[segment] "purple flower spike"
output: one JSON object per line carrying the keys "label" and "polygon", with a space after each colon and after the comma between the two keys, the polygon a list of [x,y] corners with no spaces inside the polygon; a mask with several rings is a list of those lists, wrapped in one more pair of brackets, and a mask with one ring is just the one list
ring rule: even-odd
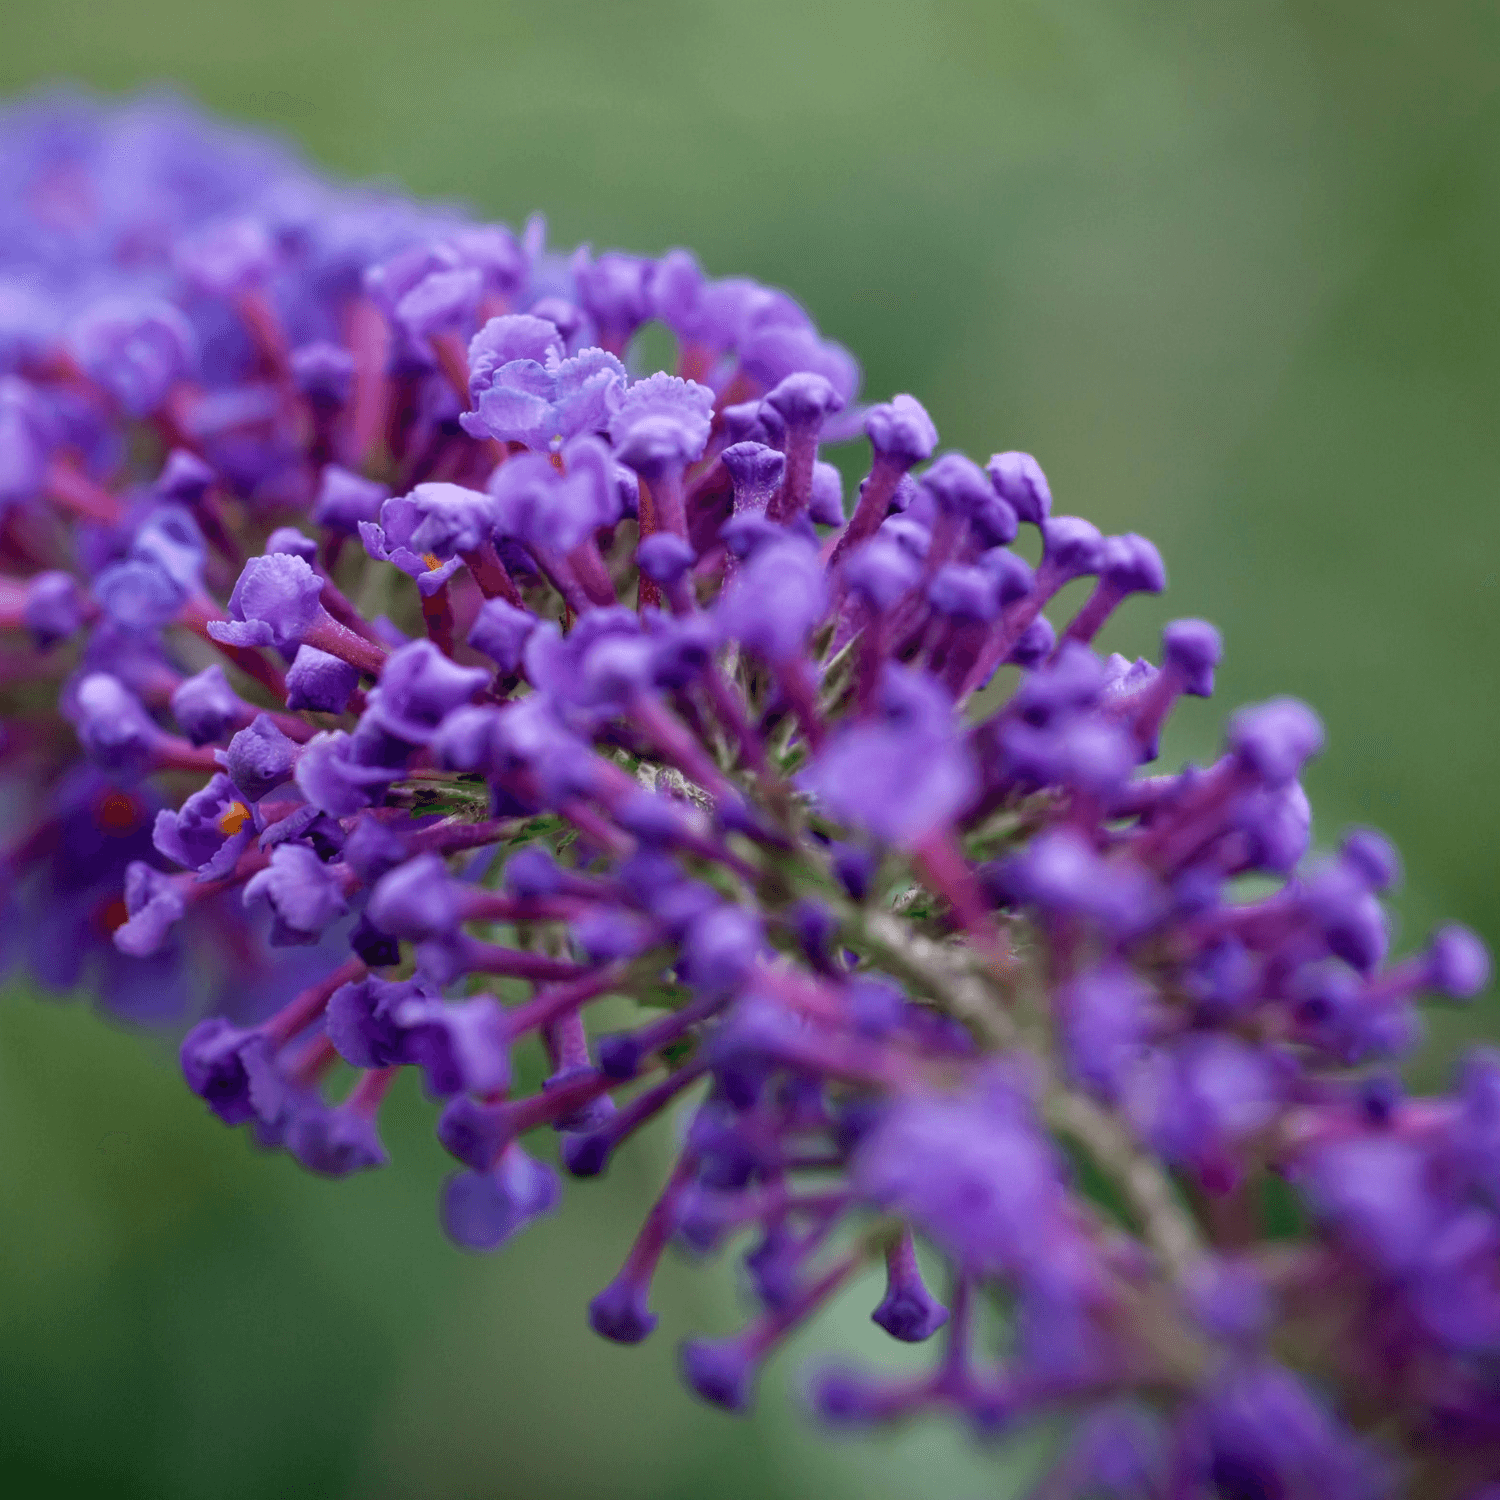
{"label": "purple flower spike", "polygon": [[1050,517],[1052,498],[1046,478],[1036,460],[1029,454],[1012,451],[993,455],[985,467],[998,498],[1007,503],[1021,521],[1040,527]]}
{"label": "purple flower spike", "polygon": [[[1118,606],[1167,582],[1153,544],[1053,513],[1046,477],[1027,453],[934,456],[938,433],[913,396],[858,408],[859,367],[786,292],[706,274],[694,256],[549,251],[540,217],[523,231],[323,181],[288,151],[159,100],[111,104],[57,97],[0,110],[0,493],[6,712],[0,735],[0,959],[46,991],[90,990],[111,1015],[141,1025],[202,1009],[180,1052],[185,1081],[220,1119],[326,1177],[383,1164],[378,1116],[402,1069],[416,1069],[458,1173],[441,1190],[441,1221],[459,1245],[489,1251],[558,1202],[558,1177],[517,1144],[549,1127],[571,1178],[599,1176],[637,1131],[667,1126],[677,1157],[589,1322],[619,1344],[652,1333],[651,1283],[667,1247],[735,1253],[759,1314],[733,1338],[688,1341],[682,1374],[711,1403],[743,1410],[769,1357],[883,1249],[888,1281],[872,1320],[901,1342],[934,1341],[924,1370],[825,1374],[812,1396],[826,1422],[872,1426],[941,1410],[990,1436],[1044,1423],[1058,1438],[1038,1494],[1376,1500],[1405,1480],[1450,1500],[1490,1500],[1500,1424],[1500,1049],[1472,1049],[1447,1093],[1418,1091],[1424,1004],[1483,991],[1491,962],[1477,936],[1455,925],[1394,956],[1395,849],[1364,828],[1310,864],[1311,806],[1298,778],[1323,737],[1312,711],[1284,698],[1239,710],[1216,763],[1146,769],[1183,697],[1212,694],[1222,643],[1207,621],[1174,620],[1156,662],[1093,650]],[[840,475],[818,453],[865,430],[874,455],[845,519]],[[1071,621],[1048,621],[1048,605],[1085,574],[1095,579]],[[653,317],[677,336],[671,370],[650,369]],[[1036,570],[1009,549],[1023,521],[1042,532]],[[952,1291],[943,1307],[921,1279],[913,1237]],[[1275,1236],[1252,1212],[1275,1179]]]}

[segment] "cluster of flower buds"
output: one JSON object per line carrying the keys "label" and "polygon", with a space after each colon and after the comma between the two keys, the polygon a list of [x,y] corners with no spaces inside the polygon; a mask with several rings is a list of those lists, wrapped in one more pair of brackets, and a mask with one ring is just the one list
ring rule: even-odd
{"label": "cluster of flower buds", "polygon": [[[923,1374],[824,1368],[810,1398],[829,1423],[867,1425],[947,1409],[989,1433],[1062,1418],[1069,1436],[1039,1495],[1363,1499],[1396,1492],[1470,1500],[1500,1468],[1500,1053],[1472,1054],[1449,1097],[1407,1098],[1392,1068],[1417,1043],[1420,996],[1472,997],[1489,979],[1483,946],[1456,926],[1391,962],[1382,896],[1399,874],[1390,845],[1362,830],[1313,863],[1300,770],[1322,743],[1317,717],[1287,698],[1236,711],[1216,763],[1148,774],[1178,698],[1210,695],[1221,641],[1202,620],[1169,624],[1157,663],[1096,653],[1094,639],[1125,597],[1165,587],[1155,547],[1053,512],[1046,477],[1028,454],[939,455],[936,428],[913,396],[859,405],[857,366],[782,292],[705,276],[692,255],[553,254],[538,220],[523,233],[324,183],[280,149],[155,101],[111,111],[47,100],[0,117],[0,627],[3,924],[18,962],[45,987],[85,985],[118,1017],[182,1026],[186,1083],[227,1124],[329,1176],[381,1164],[380,1107],[401,1068],[418,1071],[457,1169],[440,1190],[441,1223],[459,1245],[492,1250],[558,1201],[559,1179],[530,1134],[550,1126],[564,1172],[587,1178],[658,1116],[676,1120],[681,1151],[615,1278],[588,1307],[594,1329],[627,1344],[652,1333],[651,1282],[664,1253],[740,1249],[753,1315],[738,1335],[683,1345],[683,1377],[707,1401],[743,1409],[776,1347],[874,1263],[886,1278],[873,1320],[896,1340],[937,1348]],[[823,446],[860,439],[871,461],[850,504]],[[640,367],[645,325],[676,340],[674,372]],[[1047,608],[1076,579],[1094,580],[1067,620]]]}

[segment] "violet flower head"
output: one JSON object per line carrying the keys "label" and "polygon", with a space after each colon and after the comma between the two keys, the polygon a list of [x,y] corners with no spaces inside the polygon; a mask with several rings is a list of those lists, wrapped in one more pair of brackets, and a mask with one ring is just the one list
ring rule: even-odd
{"label": "violet flower head", "polygon": [[[87,234],[60,235],[45,192],[10,193],[0,307],[0,630],[7,631],[0,786],[11,823],[0,864],[6,958],[51,992],[87,987],[113,1016],[156,1026],[195,1016],[179,1050],[184,1081],[220,1121],[323,1177],[381,1166],[383,1101],[413,1068],[458,1171],[437,1190],[437,1219],[458,1247],[491,1252],[558,1205],[562,1185],[527,1137],[556,1132],[570,1178],[604,1174],[654,1128],[673,1162],[587,1318],[601,1337],[634,1345],[654,1332],[653,1279],[668,1251],[738,1254],[751,1311],[737,1332],[681,1346],[687,1387],[721,1409],[746,1410],[768,1361],[846,1292],[924,1368],[826,1370],[812,1389],[816,1413],[845,1428],[951,1414],[987,1437],[1044,1428],[1054,1457],[1038,1494],[1370,1500],[1408,1488],[1473,1500],[1500,1465],[1500,1053],[1472,1050],[1446,1092],[1417,1089],[1425,1006],[1478,1000],[1492,979],[1482,940],[1453,923],[1409,944],[1386,909],[1401,863],[1380,833],[1356,828],[1312,857],[1312,808],[1300,779],[1324,738],[1312,709],[1285,697],[1232,711],[1222,758],[1207,766],[1161,764],[1172,715],[1203,713],[1225,645],[1207,620],[1172,620],[1148,660],[1094,651],[1113,612],[1168,581],[1155,545],[1060,514],[1030,454],[940,455],[930,415],[910,394],[858,407],[859,369],[786,292],[707,274],[691,253],[550,252],[540,219],[524,232],[324,182],[286,151],[196,117],[57,101],[0,117],[0,177],[66,171],[67,201],[92,204]],[[871,454],[848,511],[826,447],[864,429]],[[671,369],[649,369],[650,319],[677,335]],[[1041,532],[1035,568],[1011,548],[1023,523]]]}

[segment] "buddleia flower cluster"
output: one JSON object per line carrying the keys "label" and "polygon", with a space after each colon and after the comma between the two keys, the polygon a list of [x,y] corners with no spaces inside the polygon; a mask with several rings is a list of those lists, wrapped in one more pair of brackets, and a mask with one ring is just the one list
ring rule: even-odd
{"label": "buddleia flower cluster", "polygon": [[[914,396],[861,402],[858,366],[782,291],[705,274],[693,256],[553,251],[544,235],[323,181],[282,147],[152,99],[112,108],[48,98],[0,117],[0,583],[4,926],[12,959],[41,987],[86,986],[116,1018],[179,1028],[185,1083],[226,1126],[329,1177],[381,1166],[381,1105],[402,1068],[419,1074],[454,1171],[437,1191],[441,1226],[461,1247],[491,1251],[559,1202],[559,1175],[595,1177],[653,1121],[676,1159],[588,1319],[604,1338],[632,1344],[653,1333],[652,1280],[665,1255],[738,1254],[751,1312],[739,1333],[682,1345],[683,1379],[706,1401],[741,1410],[782,1341],[873,1268],[885,1281],[870,1317],[894,1339],[933,1350],[922,1366],[816,1368],[809,1400],[828,1424],[884,1424],[939,1411],[1000,1436],[1041,1421],[1063,1436],[1038,1496],[1476,1500],[1500,1466],[1500,1052],[1474,1050],[1444,1097],[1407,1097],[1394,1068],[1419,1042],[1418,1000],[1478,994],[1490,969],[1478,939],[1451,925],[1393,959],[1382,898],[1399,874],[1390,844],[1364,829],[1313,859],[1301,770],[1323,741],[1315,714],[1289,698],[1236,709],[1212,764],[1157,769],[1158,739],[1181,698],[1211,695],[1221,639],[1203,620],[1169,623],[1154,662],[1094,649],[1116,607],[1166,584],[1155,547],[1060,513],[1032,457],[949,453]],[[869,456],[850,495],[825,451]]]}

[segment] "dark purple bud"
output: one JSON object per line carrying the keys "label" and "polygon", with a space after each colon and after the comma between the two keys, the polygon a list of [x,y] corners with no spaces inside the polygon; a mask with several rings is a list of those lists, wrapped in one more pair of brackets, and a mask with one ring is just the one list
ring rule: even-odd
{"label": "dark purple bud", "polygon": [[389,492],[385,486],[334,465],[328,465],[323,469],[311,516],[318,525],[341,535],[355,535],[361,523],[376,523]]}
{"label": "dark purple bud", "polygon": [[292,710],[310,710],[336,714],[344,712],[359,680],[359,670],[337,657],[305,644],[300,646],[286,677],[287,691],[286,706]]}
{"label": "dark purple bud", "polygon": [[758,445],[765,445],[769,435],[761,416],[761,401],[755,400],[724,407],[720,414],[724,437],[730,445],[737,446],[743,442],[752,442]]}
{"label": "dark purple bud", "polygon": [[887,535],[884,526],[871,541],[852,552],[843,565],[843,577],[848,587],[880,612],[888,611],[915,586],[921,575],[920,563],[909,550]]}
{"label": "dark purple bud", "polygon": [[162,735],[137,698],[116,677],[103,673],[93,673],[81,679],[74,691],[71,717],[81,743],[92,761],[103,769],[134,775],[146,770]]}
{"label": "dark purple bud", "polygon": [[243,1124],[254,1118],[256,1113],[251,1098],[251,1082],[244,1063],[246,1050],[266,1054],[269,1046],[258,1032],[237,1028],[222,1017],[212,1017],[200,1023],[189,1032],[181,1044],[180,1057],[183,1074],[190,1090],[203,1099],[225,1124],[233,1126]]}
{"label": "dark purple bud", "polygon": [[986,622],[995,618],[1000,608],[996,580],[988,571],[975,566],[948,564],[939,569],[928,584],[927,600],[940,615],[965,623]]}
{"label": "dark purple bud", "polygon": [[1047,618],[1039,614],[1024,631],[1005,659],[1006,663],[1029,671],[1037,667],[1049,658],[1056,644],[1056,631]]}
{"label": "dark purple bud", "polygon": [[443,1189],[440,1210],[444,1230],[457,1245],[476,1251],[493,1251],[538,1217],[554,1211],[561,1195],[555,1173],[513,1144],[508,1147],[493,1170],[457,1174],[449,1178]]}
{"label": "dark purple bud", "polygon": [[428,744],[447,713],[471,699],[490,679],[484,669],[459,666],[444,655],[430,640],[416,640],[394,651],[385,662],[379,684],[370,691],[366,718],[383,732],[412,745]]}
{"label": "dark purple bud", "polygon": [[293,351],[290,361],[293,382],[298,391],[316,406],[340,407],[347,401],[352,391],[355,371],[355,359],[346,349],[325,341],[305,344]]}
{"label": "dark purple bud", "polygon": [[519,900],[537,900],[556,895],[563,887],[565,877],[549,850],[538,846],[532,846],[517,851],[509,857],[504,868],[504,886],[507,892]]}
{"label": "dark purple bud", "polygon": [[1147,538],[1132,533],[1105,538],[1103,564],[1100,576],[1121,594],[1144,592],[1156,594],[1166,588],[1166,572],[1158,551]]}
{"label": "dark purple bud", "polygon": [[875,453],[888,461],[906,468],[929,459],[938,442],[937,431],[926,411],[913,396],[902,394],[894,397],[890,403],[873,406],[866,415],[865,431]]}
{"label": "dark purple bud", "polygon": [[983,470],[962,454],[946,453],[919,477],[918,484],[941,509],[967,518],[982,512],[994,498],[993,490]]}
{"label": "dark purple bud", "polygon": [[301,558],[311,564],[317,557],[317,544],[297,527],[286,526],[274,529],[267,538],[264,549],[267,554],[279,553],[290,554]]}
{"label": "dark purple bud", "polygon": [[809,966],[825,973],[832,972],[832,944],[839,931],[839,920],[828,907],[819,901],[808,898],[794,903],[787,911],[787,921]]}
{"label": "dark purple bud", "polygon": [[1323,747],[1323,730],[1317,716],[1305,705],[1294,699],[1283,697],[1237,711],[1230,721],[1226,738],[1228,749],[1242,768],[1271,788],[1284,787],[1295,780],[1304,764]]}
{"label": "dark purple bud", "polygon": [[993,455],[985,467],[998,497],[1007,503],[1020,520],[1040,527],[1050,516],[1052,500],[1047,480],[1036,460],[1030,454],[1014,451]]}
{"label": "dark purple bud", "polygon": [[319,1175],[336,1178],[385,1165],[388,1158],[379,1137],[375,1121],[365,1113],[350,1107],[330,1108],[316,1104],[295,1111],[285,1133],[285,1143],[289,1152],[303,1167]]}
{"label": "dark purple bud", "polygon": [[1043,565],[1054,577],[1071,578],[1098,573],[1105,559],[1105,539],[1093,524],[1076,516],[1048,517],[1041,525],[1044,544]]}
{"label": "dark purple bud", "polygon": [[1389,840],[1375,830],[1361,828],[1352,830],[1346,834],[1340,846],[1340,856],[1373,891],[1382,892],[1391,888],[1400,878],[1399,856]]}
{"label": "dark purple bud", "polygon": [[726,995],[738,990],[752,970],[764,946],[764,936],[760,919],[745,908],[722,904],[691,921],[682,943],[683,975],[701,995]]}
{"label": "dark purple bud", "polygon": [[751,1403],[757,1364],[737,1339],[716,1340],[694,1339],[683,1343],[678,1352],[683,1380],[696,1394],[709,1403],[736,1412],[746,1410]]}
{"label": "dark purple bud", "polygon": [[814,466],[808,515],[813,522],[819,525],[838,526],[844,523],[842,476],[836,466],[818,460]]}
{"label": "dark purple bud", "polygon": [[510,674],[518,670],[527,641],[539,621],[530,611],[513,606],[502,599],[491,599],[481,608],[467,637],[467,643],[495,660],[503,673]]}
{"label": "dark purple bud", "polygon": [[452,1099],[444,1108],[437,1124],[437,1137],[446,1151],[476,1173],[487,1173],[512,1134],[504,1104],[484,1104],[463,1095]]}
{"label": "dark purple bud", "polygon": [[510,1080],[508,1038],[503,1010],[493,996],[483,995],[458,1003],[447,1003],[439,999],[416,997],[396,1002],[393,1017],[404,1033],[403,1060],[422,1067],[429,1095],[438,1099],[460,1094],[489,1095],[507,1087]]}
{"label": "dark purple bud", "polygon": [[864,1372],[852,1369],[830,1368],[819,1371],[810,1384],[808,1392],[809,1403],[819,1419],[833,1427],[860,1428],[888,1420],[892,1413],[892,1403],[888,1394]]}
{"label": "dark purple bud", "polygon": [[225,752],[215,752],[235,785],[248,800],[254,802],[290,778],[298,759],[298,748],[267,715],[260,714],[250,725],[233,736]]}
{"label": "dark purple bud", "polygon": [[591,960],[601,964],[632,957],[643,951],[651,943],[652,927],[640,917],[621,911],[602,909],[588,914],[571,924],[571,934]]}
{"label": "dark purple bud", "polygon": [[70,573],[54,570],[34,575],[27,584],[22,614],[23,623],[38,647],[44,649],[73,635],[84,621],[84,600],[77,581]]}
{"label": "dark purple bud", "polygon": [[253,876],[245,886],[242,899],[247,911],[265,906],[272,916],[271,945],[276,947],[314,944],[330,924],[345,914],[347,908],[337,870],[323,863],[310,847],[299,843],[283,843],[272,849],[270,865]]}
{"label": "dark purple bud", "polygon": [[771,497],[782,481],[786,464],[785,456],[776,449],[754,441],[740,441],[725,449],[720,456],[734,483],[736,513],[763,513]]}
{"label": "dark purple bud", "polygon": [[623,1274],[590,1300],[588,1316],[591,1328],[603,1337],[627,1345],[640,1343],[653,1332],[659,1321],[648,1305],[649,1288],[636,1277]]}
{"label": "dark purple bud", "polygon": [[765,660],[775,663],[800,655],[814,626],[823,618],[828,606],[828,590],[816,548],[791,538],[761,548],[752,555],[719,600],[716,611],[719,626],[727,638],[736,639]]}
{"label": "dark purple bud", "polygon": [[830,844],[830,858],[835,876],[853,900],[862,902],[867,896],[878,869],[879,859],[874,852],[860,845],[849,843]]}
{"label": "dark purple bud", "polygon": [[1002,608],[1029,593],[1034,585],[1034,573],[1024,559],[1002,547],[994,547],[982,552],[974,565],[990,573],[995,578],[998,590],[999,602]]}
{"label": "dark purple bud", "polygon": [[133,861],[126,867],[124,892],[127,920],[114,930],[112,937],[117,950],[132,958],[145,958],[157,953],[166,945],[172,928],[185,912],[185,901],[177,882],[141,861]]}
{"label": "dark purple bud", "polygon": [[872,1320],[894,1338],[902,1342],[913,1343],[926,1341],[949,1321],[949,1312],[930,1292],[922,1279],[909,1236],[904,1236],[887,1254],[888,1286],[884,1298],[872,1314]]}
{"label": "dark purple bud", "polygon": [[173,449],[169,454],[153,487],[156,494],[161,500],[191,507],[201,502],[215,481],[215,472],[201,457],[185,449]]}
{"label": "dark purple bud", "polygon": [[697,556],[688,540],[670,532],[659,531],[643,539],[637,549],[637,562],[641,572],[664,588],[671,588],[692,568]]}
{"label": "dark purple bud", "polygon": [[377,928],[396,937],[417,942],[454,933],[462,920],[459,888],[449,875],[446,866],[437,855],[426,852],[383,875],[372,891],[366,910],[369,919]]}
{"label": "dark purple bud", "polygon": [[1427,985],[1455,999],[1468,999],[1484,990],[1490,981],[1491,965],[1488,952],[1482,941],[1470,930],[1455,923],[1441,928],[1432,936],[1423,955]]}
{"label": "dark purple bud", "polygon": [[762,548],[786,539],[786,529],[765,519],[765,514],[753,511],[732,516],[721,528],[719,536],[730,556],[740,560],[749,558]]}
{"label": "dark purple bud", "polygon": [[1183,691],[1193,696],[1211,697],[1214,685],[1214,669],[1222,656],[1222,640],[1218,631],[1206,621],[1187,619],[1170,622],[1162,631],[1163,662],[1176,671],[1184,681]]}
{"label": "dark purple bud", "polygon": [[846,400],[823,375],[803,371],[788,375],[767,393],[763,401],[779,414],[790,427],[821,425],[825,418],[843,409]]}
{"label": "dark purple bud", "polygon": [[371,969],[385,968],[401,963],[401,950],[399,941],[380,931],[373,926],[365,915],[361,913],[350,936],[350,949]]}

